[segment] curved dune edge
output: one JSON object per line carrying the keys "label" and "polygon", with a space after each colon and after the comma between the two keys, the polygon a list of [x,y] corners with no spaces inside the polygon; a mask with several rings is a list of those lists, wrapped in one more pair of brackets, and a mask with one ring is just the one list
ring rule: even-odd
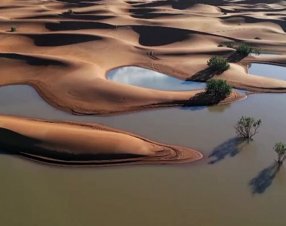
{"label": "curved dune edge", "polygon": [[113,129],[97,124],[82,124],[71,122],[55,122],[0,115],[0,132],[1,136],[0,145],[1,149],[10,154],[14,154],[34,160],[49,164],[66,165],[115,165],[138,164],[166,164],[189,163],[203,158],[203,155],[199,152],[190,148],[162,144],[133,134]]}
{"label": "curved dune edge", "polygon": [[[76,62],[72,60],[62,60],[61,58],[42,55],[11,53],[0,53],[0,57],[2,56],[5,60],[0,66],[6,72],[0,78],[0,85],[6,85],[25,84],[30,85],[36,89],[42,98],[55,107],[76,114],[96,114],[100,115],[142,110],[151,108],[179,106],[187,105],[190,106],[204,106],[213,105],[212,101],[206,101],[202,102],[198,97],[195,101],[196,96],[205,92],[205,90],[179,91],[165,91],[136,87],[107,80],[104,73],[98,66],[85,62]],[[244,94],[237,94],[227,99],[229,103],[243,98]]]}

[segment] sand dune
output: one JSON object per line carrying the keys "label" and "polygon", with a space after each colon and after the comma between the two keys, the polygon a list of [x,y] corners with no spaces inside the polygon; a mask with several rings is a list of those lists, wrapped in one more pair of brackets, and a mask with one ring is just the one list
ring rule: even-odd
{"label": "sand dune", "polygon": [[10,154],[14,154],[50,164],[79,165],[98,165],[125,164],[162,163],[184,163],[194,161],[203,158],[201,154],[191,149],[180,147],[160,144],[135,135],[119,131],[95,124],[83,124],[54,122],[40,121],[29,119],[6,116],[0,116],[0,123],[1,127],[0,132],[2,138],[0,142],[1,149]]}

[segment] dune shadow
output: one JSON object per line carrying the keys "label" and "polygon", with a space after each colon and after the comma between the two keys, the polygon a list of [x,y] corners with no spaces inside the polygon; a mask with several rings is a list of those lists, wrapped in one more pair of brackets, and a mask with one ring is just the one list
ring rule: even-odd
{"label": "dune shadow", "polygon": [[79,14],[73,13],[75,14],[62,13],[64,14],[60,14],[59,17],[71,19],[78,20],[102,20],[111,19],[115,17],[116,16],[108,15],[96,15],[90,14],[92,15],[88,14]]}
{"label": "dune shadow", "polygon": [[4,58],[9,59],[22,61],[30,65],[35,66],[68,66],[63,62],[62,62],[55,60],[42,57],[38,57],[25,55],[13,53],[0,53],[0,58]]}
{"label": "dune shadow", "polygon": [[56,34],[40,34],[34,35],[36,34],[30,35],[26,35],[33,40],[36,46],[44,46],[51,47],[69,45],[76,44],[93,41],[98,41],[103,40],[103,38],[99,36],[94,35],[78,34],[72,34],[60,33]]}
{"label": "dune shadow", "polygon": [[72,30],[91,29],[111,29],[111,30],[116,28],[116,26],[105,23],[98,22],[94,22],[76,21],[61,21],[57,23],[53,22],[49,22],[45,24],[45,27],[50,30],[53,31],[65,31]]}
{"label": "dune shadow", "polygon": [[157,26],[142,26],[132,25],[132,30],[138,34],[139,36],[139,43],[144,46],[159,46],[166,45],[178,42],[187,40],[190,36],[190,32],[191,31],[182,29],[165,27]]}
{"label": "dune shadow", "polygon": [[279,171],[281,166],[275,161],[269,166],[260,171],[255,177],[250,180],[249,185],[251,188],[253,194],[261,194],[265,192],[271,185],[275,177]]}
{"label": "dune shadow", "polygon": [[236,156],[242,149],[244,145],[246,143],[245,139],[237,137],[233,137],[235,138],[231,138],[219,145],[212,151],[208,157],[211,160],[207,163],[210,164],[214,164],[226,158],[227,156],[232,157]]}
{"label": "dune shadow", "polygon": [[186,0],[174,0],[176,1],[171,1],[171,4],[174,9],[184,10],[185,9],[190,8],[196,5],[197,4],[203,4],[214,5],[218,5],[222,6],[227,4],[229,2],[226,0],[193,0],[190,1]]}
{"label": "dune shadow", "polygon": [[40,140],[29,137],[5,128],[0,128],[0,154],[3,154],[21,156],[33,160],[50,164],[73,165],[89,165],[91,161],[96,161],[91,164],[98,165],[111,164],[133,162],[140,161],[145,156],[140,155],[125,153],[89,153],[91,154],[83,153],[73,153],[65,151],[60,151],[56,149],[52,149],[48,147]]}

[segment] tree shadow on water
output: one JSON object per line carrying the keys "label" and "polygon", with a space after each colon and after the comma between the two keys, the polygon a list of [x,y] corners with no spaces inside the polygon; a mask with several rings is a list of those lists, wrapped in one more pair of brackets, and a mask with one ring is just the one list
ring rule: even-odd
{"label": "tree shadow on water", "polygon": [[247,142],[246,143],[245,139],[237,137],[234,137],[224,142],[215,148],[212,152],[212,153],[207,157],[211,159],[209,162],[209,164],[214,164],[222,160],[228,156],[233,157],[239,153]]}
{"label": "tree shadow on water", "polygon": [[253,194],[261,194],[265,192],[271,185],[275,177],[279,171],[281,167],[281,165],[279,165],[276,161],[271,164],[271,165],[264,169],[259,172],[254,178],[250,180],[249,184],[251,188]]}

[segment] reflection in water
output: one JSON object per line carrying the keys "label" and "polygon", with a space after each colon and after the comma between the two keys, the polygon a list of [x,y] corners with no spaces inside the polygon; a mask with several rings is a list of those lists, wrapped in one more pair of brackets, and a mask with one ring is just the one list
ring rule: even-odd
{"label": "reflection in water", "polygon": [[163,74],[155,71],[133,66],[124,67],[112,70],[108,74],[108,79],[118,82],[146,88],[158,89],[163,90],[188,90],[205,88],[205,83],[188,81],[185,81]]}
{"label": "reflection in water", "polygon": [[286,67],[279,66],[268,64],[262,64],[254,63],[249,66],[248,72],[251,74],[268,77],[271,78],[275,79],[286,80]]}

